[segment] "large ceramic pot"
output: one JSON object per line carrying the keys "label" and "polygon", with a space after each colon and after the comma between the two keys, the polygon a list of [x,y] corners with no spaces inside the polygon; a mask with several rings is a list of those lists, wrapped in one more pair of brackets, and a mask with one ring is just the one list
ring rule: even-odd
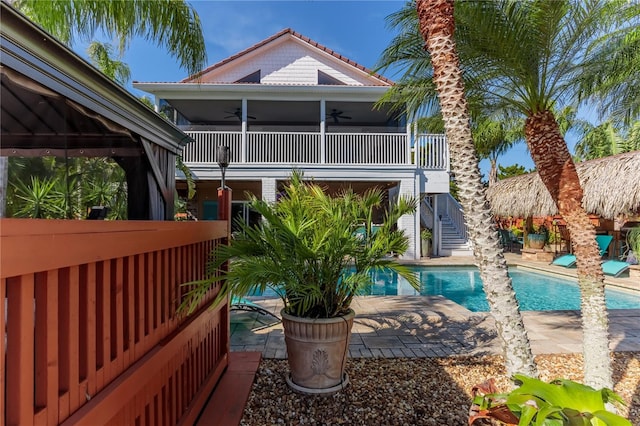
{"label": "large ceramic pot", "polygon": [[424,257],[430,257],[430,240],[428,239],[421,239],[421,256]]}
{"label": "large ceramic pot", "polygon": [[544,234],[528,234],[527,238],[528,240],[529,247],[533,249],[543,249],[546,241],[546,235]]}
{"label": "large ceramic pot", "polygon": [[312,394],[324,394],[337,392],[345,387],[348,383],[348,376],[344,371],[347,359],[349,343],[355,313],[352,309],[347,315],[341,317],[325,319],[313,319],[297,317],[281,312],[290,372],[287,382],[292,389],[298,392]]}

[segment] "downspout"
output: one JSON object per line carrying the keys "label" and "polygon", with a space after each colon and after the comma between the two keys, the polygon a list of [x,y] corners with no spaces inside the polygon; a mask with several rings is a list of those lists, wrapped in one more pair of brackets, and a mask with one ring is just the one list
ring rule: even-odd
{"label": "downspout", "polygon": [[242,97],[242,102],[241,106],[242,112],[242,118],[241,141],[241,163],[247,163],[247,121],[248,117],[247,108],[247,99]]}
{"label": "downspout", "polygon": [[326,161],[326,106],[326,102],[323,97],[320,101],[320,158],[320,163],[325,165]]}

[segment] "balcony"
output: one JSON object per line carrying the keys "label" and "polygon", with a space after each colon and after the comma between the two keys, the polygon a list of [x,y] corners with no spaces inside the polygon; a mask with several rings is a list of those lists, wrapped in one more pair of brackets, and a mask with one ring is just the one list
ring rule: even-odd
{"label": "balcony", "polygon": [[413,165],[422,169],[449,171],[449,158],[448,145],[444,135],[424,134],[416,137],[401,133],[330,133],[308,132],[204,131],[185,131],[195,142],[187,145],[183,152],[184,163],[216,163],[217,146],[222,145],[230,146],[231,152],[231,161],[235,164],[314,165],[349,165],[353,166],[362,165]]}

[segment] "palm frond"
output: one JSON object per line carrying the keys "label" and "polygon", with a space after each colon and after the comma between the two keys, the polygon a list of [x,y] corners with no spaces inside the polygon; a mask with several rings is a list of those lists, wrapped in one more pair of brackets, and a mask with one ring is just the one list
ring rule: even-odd
{"label": "palm frond", "polygon": [[16,0],[12,5],[66,44],[73,44],[75,35],[85,40],[90,40],[98,29],[102,29],[108,37],[119,39],[119,48],[124,51],[135,37],[141,37],[167,49],[168,53],[177,59],[183,68],[190,74],[194,74],[203,69],[206,63],[206,49],[200,19],[195,9],[183,0],[160,0],[100,1],[66,0],[45,1],[37,0]]}

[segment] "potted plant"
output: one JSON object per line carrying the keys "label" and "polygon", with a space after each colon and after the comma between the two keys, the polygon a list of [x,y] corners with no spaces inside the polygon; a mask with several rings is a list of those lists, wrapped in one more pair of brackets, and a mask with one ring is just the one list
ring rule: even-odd
{"label": "potted plant", "polygon": [[543,225],[538,226],[534,225],[527,235],[527,240],[529,248],[536,249],[543,249],[548,239],[549,233],[546,227]]}
{"label": "potted plant", "polygon": [[422,257],[430,257],[430,245],[432,237],[432,233],[431,229],[427,228],[423,228],[420,233],[421,239],[421,253]]}
{"label": "potted plant", "polygon": [[[381,190],[371,190],[362,195],[346,190],[332,197],[320,186],[312,182],[305,182],[301,173],[294,172],[280,199],[274,203],[268,203],[250,195],[250,206],[264,218],[253,226],[237,220],[239,230],[228,246],[220,246],[214,252],[211,275],[215,278],[197,284],[189,293],[186,305],[195,306],[201,296],[214,282],[221,282],[221,289],[214,303],[219,303],[230,295],[243,296],[271,289],[282,299],[285,308],[281,310],[290,371],[287,381],[294,390],[305,393],[333,393],[348,384],[348,377],[344,372],[354,312],[351,308],[352,299],[364,288],[372,283],[370,272],[378,269],[389,268],[408,280],[414,287],[419,288],[418,280],[409,267],[399,263],[390,253],[401,254],[408,249],[408,238],[394,226],[400,216],[416,211],[417,201],[400,197],[395,205],[389,207],[382,223],[373,230],[372,221],[375,210],[381,207],[384,199]],[[229,262],[228,272],[221,269],[225,262]]]}

